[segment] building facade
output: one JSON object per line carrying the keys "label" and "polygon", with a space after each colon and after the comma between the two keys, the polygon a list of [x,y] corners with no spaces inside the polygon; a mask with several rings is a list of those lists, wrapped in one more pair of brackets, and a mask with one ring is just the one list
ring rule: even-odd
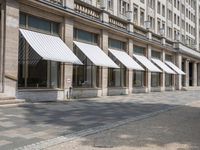
{"label": "building facade", "polygon": [[27,99],[36,100],[63,100],[71,97],[75,98],[130,94],[140,92],[169,91],[198,88],[200,84],[200,0],[82,0],[1,0],[1,22],[0,74],[0,93],[10,96]]}

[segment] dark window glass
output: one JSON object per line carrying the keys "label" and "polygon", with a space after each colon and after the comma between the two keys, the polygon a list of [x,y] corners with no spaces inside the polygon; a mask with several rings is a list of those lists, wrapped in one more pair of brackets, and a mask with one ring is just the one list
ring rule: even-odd
{"label": "dark window glass", "polygon": [[19,66],[18,77],[18,86],[22,88],[58,88],[60,84],[59,80],[60,70],[60,63],[51,61],[43,60],[28,44],[22,36],[23,35],[20,35],[19,42],[19,53],[18,62]]}
{"label": "dark window glass", "polygon": [[37,29],[48,32],[49,34],[51,31],[51,22],[49,21],[44,20],[36,17],[30,16],[28,18],[28,26],[31,28]]}
{"label": "dark window glass", "polygon": [[[50,34],[59,35],[59,23],[58,23],[51,21],[50,21],[36,17],[21,13],[20,14],[20,26],[29,29],[38,31],[43,32]],[[28,23],[28,24],[25,23],[29,22]]]}
{"label": "dark window glass", "polygon": [[145,55],[145,48],[143,47],[135,46],[134,44],[134,53],[138,54]]}
{"label": "dark window glass", "polygon": [[111,87],[126,87],[126,68],[122,68],[118,69],[109,68],[108,71],[108,86]]}
{"label": "dark window glass", "polygon": [[111,48],[121,50],[126,50],[126,43],[118,40],[113,39],[109,39],[109,48]]}
{"label": "dark window glass", "polygon": [[52,26],[53,30],[53,34],[58,35],[59,31],[59,24],[57,23],[52,23],[53,28]]}
{"label": "dark window glass", "polygon": [[26,24],[26,15],[24,14],[20,14],[20,26],[23,26],[23,28]]}
{"label": "dark window glass", "polygon": [[86,42],[93,43],[99,43],[97,42],[98,40],[98,35],[93,33],[78,29],[74,29],[74,39]]}
{"label": "dark window glass", "polygon": [[151,53],[152,57],[157,58],[161,59],[159,58],[161,58],[161,53],[156,51],[152,51],[152,55]]}
{"label": "dark window glass", "polygon": [[133,86],[136,87],[144,87],[144,79],[145,75],[143,74],[146,72],[142,71],[134,71],[133,78]]}
{"label": "dark window glass", "polygon": [[174,75],[170,74],[167,74],[166,72],[165,77],[165,86],[168,87],[172,86],[173,81],[171,80],[173,80],[172,76]]}
{"label": "dark window glass", "polygon": [[173,61],[172,57],[173,58],[171,55],[166,55],[165,58],[165,60],[169,61]]}
{"label": "dark window glass", "polygon": [[97,66],[94,66],[92,62],[91,62],[76,46],[74,50],[79,59],[82,61],[84,65],[74,65],[73,68],[73,87],[80,87],[84,88],[93,87],[100,87],[101,85],[101,68]]}
{"label": "dark window glass", "polygon": [[156,87],[160,86],[160,73],[155,72],[151,72],[151,85],[152,87]]}

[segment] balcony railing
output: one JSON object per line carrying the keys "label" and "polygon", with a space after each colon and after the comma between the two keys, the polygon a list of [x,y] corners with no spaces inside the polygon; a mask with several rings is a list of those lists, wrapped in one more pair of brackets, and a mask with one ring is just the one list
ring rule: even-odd
{"label": "balcony railing", "polygon": [[77,3],[74,3],[74,10],[79,13],[85,15],[89,17],[94,18],[99,20],[100,18],[100,14],[97,10],[96,12],[95,10],[90,8]]}
{"label": "balcony railing", "polygon": [[127,24],[115,19],[111,17],[109,19],[109,24],[118,28],[125,29],[127,29]]}
{"label": "balcony railing", "polygon": [[64,0],[42,0],[56,5],[58,5],[63,6],[64,4]]}

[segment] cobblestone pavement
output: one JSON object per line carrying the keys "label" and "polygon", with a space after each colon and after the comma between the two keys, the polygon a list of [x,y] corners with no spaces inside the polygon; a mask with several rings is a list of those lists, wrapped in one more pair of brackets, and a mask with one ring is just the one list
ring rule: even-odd
{"label": "cobblestone pavement", "polygon": [[77,136],[82,136],[114,127],[128,122],[147,117],[149,115],[154,115],[159,112],[165,110],[190,103],[200,100],[200,96],[199,91],[188,91],[180,92],[175,92],[154,93],[146,94],[137,94],[130,96],[117,96],[101,98],[87,99],[79,100],[63,103],[34,104],[15,107],[0,108],[0,150],[8,150],[17,148],[20,149],[40,149],[64,142],[71,138],[72,139]]}
{"label": "cobblestone pavement", "polygon": [[48,150],[94,150],[200,150],[200,102],[196,103],[193,103],[193,105],[187,106],[182,106],[172,110],[156,115],[157,116],[147,118],[139,121],[131,122],[127,124],[108,130],[84,137],[80,137],[75,140],[56,145],[48,148]]}

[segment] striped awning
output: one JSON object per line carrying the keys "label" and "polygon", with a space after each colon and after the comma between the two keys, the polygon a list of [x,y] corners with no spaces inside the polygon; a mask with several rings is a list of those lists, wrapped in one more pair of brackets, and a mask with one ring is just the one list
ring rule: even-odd
{"label": "striped awning", "polygon": [[46,34],[44,34],[36,32],[23,29],[20,29],[20,32],[29,44],[44,60],[48,60],[62,62],[76,64],[82,64],[82,63],[77,57],[68,47],[58,36],[54,36]]}

